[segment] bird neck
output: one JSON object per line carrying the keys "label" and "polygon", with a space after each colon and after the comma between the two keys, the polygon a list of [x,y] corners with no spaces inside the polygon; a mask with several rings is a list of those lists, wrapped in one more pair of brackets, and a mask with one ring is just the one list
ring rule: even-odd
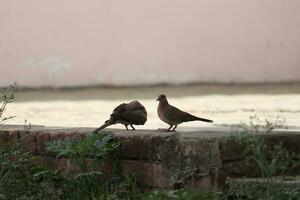
{"label": "bird neck", "polygon": [[163,100],[158,103],[161,105],[168,105],[168,101],[167,100]]}

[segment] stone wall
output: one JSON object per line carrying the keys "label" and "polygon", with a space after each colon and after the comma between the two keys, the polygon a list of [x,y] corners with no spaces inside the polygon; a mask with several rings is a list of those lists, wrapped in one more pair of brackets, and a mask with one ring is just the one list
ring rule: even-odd
{"label": "stone wall", "polygon": [[[118,140],[123,141],[120,158],[127,172],[137,172],[139,180],[147,187],[152,188],[175,188],[183,186],[195,189],[201,191],[211,191],[221,189],[227,177],[244,177],[242,176],[254,177],[258,174],[256,169],[246,164],[243,155],[243,149],[245,148],[232,137],[235,133],[234,129],[223,127],[214,127],[212,128],[204,128],[191,132],[166,132],[159,130],[144,130],[130,131],[115,129],[106,129]],[[74,168],[68,159],[59,159],[46,151],[46,143],[55,140],[63,140],[68,138],[83,137],[91,132],[94,128],[69,128],[55,127],[33,126],[28,130],[24,130],[24,126],[0,126],[0,144],[8,144],[14,140],[19,139],[26,134],[24,141],[24,148],[40,157],[43,162],[52,167],[63,170],[70,173]],[[300,154],[300,130],[294,129],[287,130],[277,130],[268,135],[264,135],[268,143],[281,143],[290,150],[296,153]]]}

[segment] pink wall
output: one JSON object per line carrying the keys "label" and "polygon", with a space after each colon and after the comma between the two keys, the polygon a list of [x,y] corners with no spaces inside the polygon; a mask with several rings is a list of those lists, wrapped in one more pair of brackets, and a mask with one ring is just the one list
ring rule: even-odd
{"label": "pink wall", "polygon": [[300,0],[205,0],[105,0],[43,0],[0,0],[0,86],[6,86],[8,82],[17,80],[21,85],[30,86],[69,86],[95,84],[132,84],[165,82],[176,83],[195,81],[229,82],[284,81],[300,80]]}

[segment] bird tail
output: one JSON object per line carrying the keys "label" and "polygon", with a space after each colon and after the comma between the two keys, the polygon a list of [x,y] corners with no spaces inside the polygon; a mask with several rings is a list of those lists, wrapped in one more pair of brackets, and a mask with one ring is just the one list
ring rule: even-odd
{"label": "bird tail", "polygon": [[196,117],[196,120],[202,121],[210,123],[213,123],[213,121],[209,119],[202,118]]}
{"label": "bird tail", "polygon": [[100,131],[101,130],[102,130],[108,126],[112,125],[113,123],[109,121],[106,121],[103,125],[96,129],[91,133],[96,134]]}

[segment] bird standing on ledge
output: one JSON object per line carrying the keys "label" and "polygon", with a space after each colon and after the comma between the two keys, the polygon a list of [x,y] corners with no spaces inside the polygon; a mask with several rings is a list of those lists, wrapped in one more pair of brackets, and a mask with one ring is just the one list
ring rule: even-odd
{"label": "bird standing on ledge", "polygon": [[[176,130],[178,124],[180,124],[184,122],[193,121],[202,121],[212,123],[213,121],[208,119],[202,118],[197,117],[192,115],[177,108],[169,104],[165,94],[160,94],[157,100],[159,102],[157,110],[159,118],[166,123],[170,125],[170,126],[168,129],[168,131],[175,131],[175,128]],[[175,127],[172,129],[173,125]]]}
{"label": "bird standing on ledge", "polygon": [[121,104],[114,109],[112,114],[110,115],[110,119],[106,121],[103,125],[93,131],[93,133],[97,133],[108,126],[119,123],[125,125],[126,129],[129,130],[127,125],[130,125],[133,131],[134,130],[136,129],[132,126],[135,125],[144,125],[147,120],[147,112],[144,106],[139,102],[135,100],[129,103],[125,103]]}

